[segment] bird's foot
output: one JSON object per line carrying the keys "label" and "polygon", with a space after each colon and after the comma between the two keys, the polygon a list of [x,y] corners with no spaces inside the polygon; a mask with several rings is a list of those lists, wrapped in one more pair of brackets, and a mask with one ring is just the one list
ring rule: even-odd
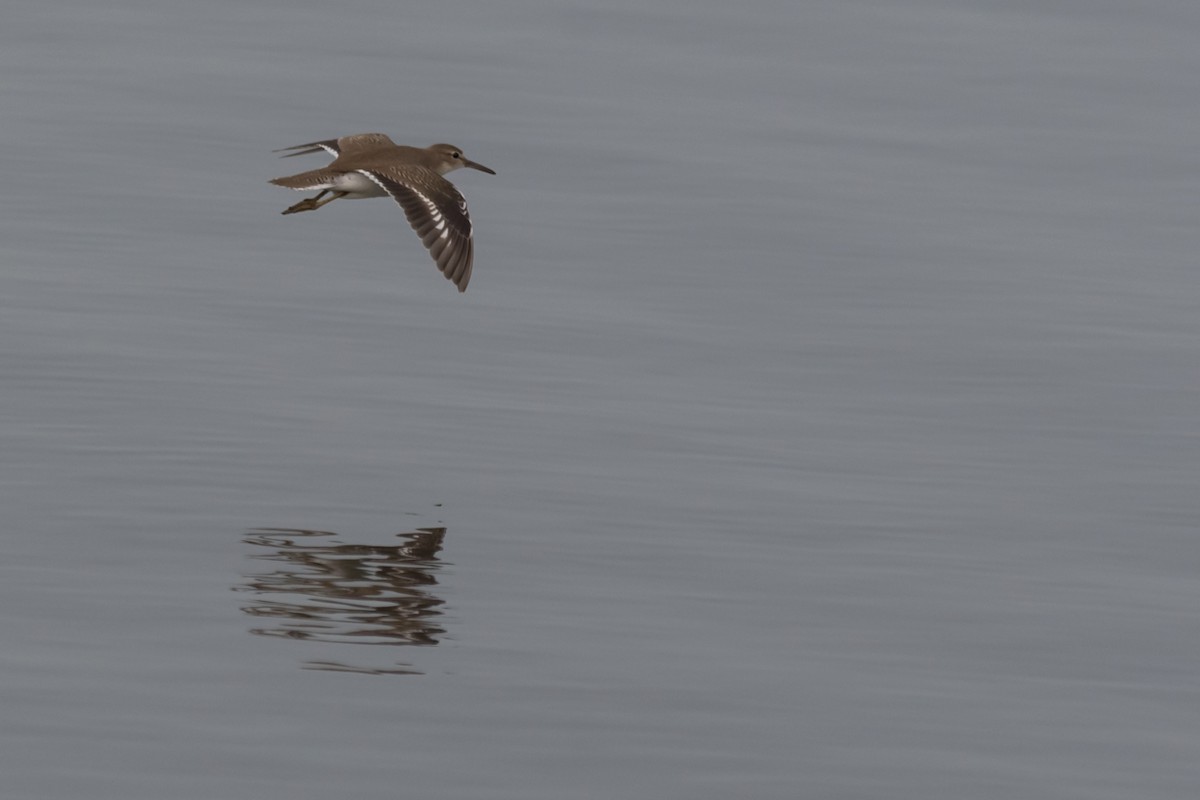
{"label": "bird's foot", "polygon": [[281,213],[284,215],[299,213],[304,211],[315,210],[321,206],[317,202],[317,198],[307,198],[291,206]]}

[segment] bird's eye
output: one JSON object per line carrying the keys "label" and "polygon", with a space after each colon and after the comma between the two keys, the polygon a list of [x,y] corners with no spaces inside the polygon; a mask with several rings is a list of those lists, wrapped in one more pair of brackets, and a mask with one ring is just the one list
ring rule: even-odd
{"label": "bird's eye", "polygon": [[453,157],[457,159],[462,157],[460,152],[453,152]]}

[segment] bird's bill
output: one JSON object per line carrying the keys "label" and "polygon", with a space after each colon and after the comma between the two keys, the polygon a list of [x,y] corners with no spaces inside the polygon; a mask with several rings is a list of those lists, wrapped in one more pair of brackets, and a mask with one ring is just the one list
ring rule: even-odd
{"label": "bird's bill", "polygon": [[481,164],[472,161],[464,157],[462,160],[465,167],[469,167],[489,174],[496,175],[495,171]]}

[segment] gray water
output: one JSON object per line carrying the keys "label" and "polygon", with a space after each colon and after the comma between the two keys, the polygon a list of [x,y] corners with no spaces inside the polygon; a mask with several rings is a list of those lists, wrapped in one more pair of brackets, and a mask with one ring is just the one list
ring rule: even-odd
{"label": "gray water", "polygon": [[[0,216],[0,709],[0,796],[15,798],[683,798],[1087,798],[1191,798],[1200,795],[1199,284],[1196,277],[1200,6],[1193,3],[706,2],[170,3],[65,1],[8,4],[0,27],[5,183]],[[298,197],[266,180],[325,163],[316,156],[278,161],[271,149],[370,130],[416,146],[448,140],[499,173],[454,172],[476,220],[476,275],[464,296],[439,275],[393,202],[338,202],[314,214],[279,216]]]}

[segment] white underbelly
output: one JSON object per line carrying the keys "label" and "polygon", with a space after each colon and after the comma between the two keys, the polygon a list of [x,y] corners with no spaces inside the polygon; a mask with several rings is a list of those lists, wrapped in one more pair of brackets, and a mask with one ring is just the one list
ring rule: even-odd
{"label": "white underbelly", "polygon": [[339,174],[331,181],[330,188],[336,191],[347,192],[344,199],[353,199],[388,196],[386,192],[370,179],[357,172]]}

